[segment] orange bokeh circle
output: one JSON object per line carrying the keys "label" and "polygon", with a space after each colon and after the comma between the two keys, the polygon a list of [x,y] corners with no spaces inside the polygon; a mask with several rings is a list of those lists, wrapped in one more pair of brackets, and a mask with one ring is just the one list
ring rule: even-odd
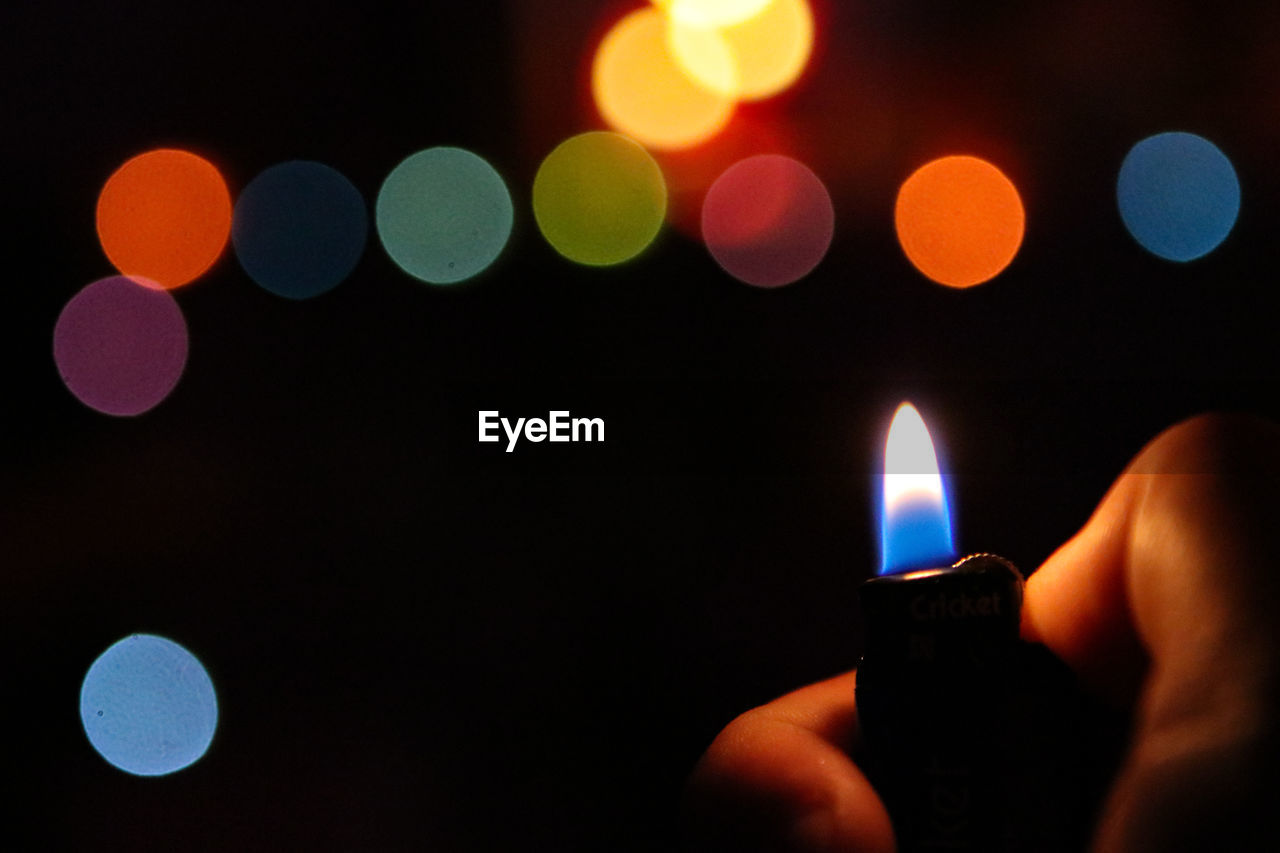
{"label": "orange bokeh circle", "polygon": [[156,149],[131,158],[110,176],[99,195],[96,213],[97,232],[104,251],[111,263],[124,275],[149,279],[168,289],[188,283],[208,270],[221,254],[229,238],[232,212],[231,197],[221,173],[205,159],[189,152],[173,149]]}
{"label": "orange bokeh circle", "polygon": [[983,159],[957,154],[934,160],[914,172],[900,187],[895,208],[895,224],[899,241],[910,262],[922,273],[937,283],[956,288],[967,288],[990,280],[1009,265],[1021,245],[1025,227],[1025,212],[1015,185],[996,167]]}

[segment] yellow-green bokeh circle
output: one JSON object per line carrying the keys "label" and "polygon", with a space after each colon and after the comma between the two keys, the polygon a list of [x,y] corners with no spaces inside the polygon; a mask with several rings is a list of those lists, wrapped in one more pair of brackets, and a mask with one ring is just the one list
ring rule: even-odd
{"label": "yellow-green bokeh circle", "polygon": [[659,166],[644,148],[627,137],[613,132],[595,131],[574,136],[558,145],[543,161],[534,180],[532,200],[535,219],[542,234],[557,252],[569,259],[587,265],[602,266],[620,263],[635,257],[653,241],[665,218],[667,199],[666,184]]}

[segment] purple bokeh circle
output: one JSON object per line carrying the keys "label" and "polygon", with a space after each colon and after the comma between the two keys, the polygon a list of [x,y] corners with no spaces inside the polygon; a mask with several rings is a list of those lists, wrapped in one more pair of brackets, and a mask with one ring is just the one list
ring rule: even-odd
{"label": "purple bokeh circle", "polygon": [[187,326],[180,307],[168,291],[125,276],[114,276],[91,283],[72,298],[63,309],[54,327],[53,356],[64,385],[84,404],[104,414],[123,416],[140,415],[162,402],[175,387],[186,365],[189,341]]}

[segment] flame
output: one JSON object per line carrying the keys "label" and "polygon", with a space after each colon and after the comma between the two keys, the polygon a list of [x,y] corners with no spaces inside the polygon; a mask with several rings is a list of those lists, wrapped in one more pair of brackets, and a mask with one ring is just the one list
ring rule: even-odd
{"label": "flame", "polygon": [[947,500],[932,440],[921,416],[913,405],[903,402],[896,411],[886,439],[881,532],[881,574],[927,567],[951,560],[955,555]]}

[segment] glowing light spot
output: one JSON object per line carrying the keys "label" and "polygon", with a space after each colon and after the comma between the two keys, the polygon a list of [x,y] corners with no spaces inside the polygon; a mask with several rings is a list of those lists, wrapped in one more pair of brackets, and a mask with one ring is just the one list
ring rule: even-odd
{"label": "glowing light spot", "polygon": [[1025,216],[1020,196],[1011,181],[994,165],[972,156],[948,156],[928,163],[911,175],[899,190],[894,218],[900,243],[910,262],[931,280],[949,286],[963,289],[988,281],[1006,268],[1018,251],[1024,234]]}
{"label": "glowing light spot", "polygon": [[[670,50],[681,68],[702,87],[727,97],[744,100],[760,100],[780,93],[795,83],[803,72],[812,53],[814,34],[813,14],[806,0],[770,0],[753,14],[720,29],[688,25],[674,19],[669,30]],[[723,46],[714,50],[708,44],[717,39]],[[723,54],[727,54],[730,68],[725,71]]]}
{"label": "glowing light spot", "polygon": [[507,245],[513,225],[513,207],[509,190],[499,174],[486,160],[468,151],[451,147],[435,147],[411,155],[394,168],[385,180],[376,199],[376,223],[380,238],[391,259],[409,275],[433,284],[451,284],[471,278],[489,267]]}
{"label": "glowing light spot", "polygon": [[232,211],[230,195],[221,174],[211,163],[192,153],[173,149],[158,149],[133,157],[112,174],[100,193],[96,213],[97,232],[104,251],[111,263],[124,275],[145,278],[169,289],[188,283],[207,271],[221,255],[230,233]]}
{"label": "glowing light spot", "polygon": [[715,260],[730,274],[748,284],[764,287],[775,287],[791,283],[809,273],[822,260],[831,243],[834,226],[834,214],[831,199],[821,180],[802,163],[781,155],[758,155],[738,162],[723,173],[707,192],[702,211],[702,236]]}
{"label": "glowing light spot", "polygon": [[54,327],[53,346],[55,362],[65,385],[82,403],[100,412],[120,416],[138,415],[161,403],[175,387],[185,367],[188,351],[188,330],[183,314],[171,294],[159,287],[121,276],[99,280],[85,287],[65,305]]}
{"label": "glowing light spot", "polygon": [[1217,146],[1200,136],[1183,132],[1168,132],[1149,137],[1136,144],[1125,157],[1120,170],[1117,186],[1117,200],[1124,225],[1138,243],[1153,254],[1168,260],[1184,262],[1204,256],[1218,246],[1233,228],[1240,209],[1240,184],[1231,162]]}
{"label": "glowing light spot", "polygon": [[180,644],[156,635],[136,634],[114,644],[99,656],[86,673],[80,693],[80,718],[91,745],[110,763],[128,773],[145,776],[163,775],[183,769],[203,757],[211,743],[217,723],[218,711],[213,685],[202,663]]}
{"label": "glowing light spot", "polygon": [[740,23],[758,15],[775,0],[654,0],[655,5],[663,9],[675,20],[688,25],[706,28],[720,28]]}
{"label": "glowing light spot", "polygon": [[333,289],[351,273],[363,252],[368,232],[368,219],[364,201],[358,190],[339,172],[321,163],[293,160],[270,167],[259,174],[242,190],[234,209],[232,239],[236,255],[248,275],[264,289],[281,296],[299,300],[313,297]]}
{"label": "glowing light spot", "polygon": [[881,547],[881,574],[948,564],[954,557],[951,525],[946,497],[932,440],[918,411],[909,403],[904,402],[897,408],[886,439],[882,500]]}
{"label": "glowing light spot", "polygon": [[[694,82],[670,54],[667,37],[667,17],[656,8],[646,7],[627,15],[606,34],[595,55],[592,72],[593,97],[601,116],[607,124],[651,148],[672,150],[695,146],[713,137],[725,127],[734,112],[734,100]],[[721,74],[732,72],[726,53],[721,53]],[[714,64],[714,58],[703,58],[704,65]]]}
{"label": "glowing light spot", "polygon": [[559,253],[573,261],[590,265],[612,265],[631,259],[651,243],[661,227],[666,209],[667,192],[662,173],[654,159],[639,144],[616,133],[596,131],[577,135],[561,143],[545,158],[535,177],[532,196],[535,219],[544,237]]}
{"label": "glowing light spot", "polygon": [[719,95],[731,101],[737,101],[741,88],[738,60],[721,31],[717,29],[693,27],[674,20],[668,20],[665,35],[667,47],[672,57],[679,65],[681,71],[697,86]]}

